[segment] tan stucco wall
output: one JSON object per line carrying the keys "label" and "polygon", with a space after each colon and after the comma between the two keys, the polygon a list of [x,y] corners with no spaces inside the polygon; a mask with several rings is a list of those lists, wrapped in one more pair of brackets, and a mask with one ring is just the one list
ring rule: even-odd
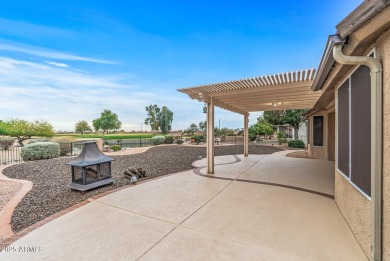
{"label": "tan stucco wall", "polygon": [[355,188],[353,187],[351,183],[336,170],[335,177],[335,199],[336,203],[345,219],[350,227],[358,242],[367,256],[368,258],[370,255],[371,241],[370,237],[371,233],[370,210],[371,201],[369,200],[361,193]]}
{"label": "tan stucco wall", "polygon": [[378,59],[382,60],[383,70],[383,156],[383,225],[383,261],[390,261],[390,29],[378,42],[376,49]]}
{"label": "tan stucco wall", "polygon": [[[378,40],[375,47],[377,58],[382,61],[383,69],[383,261],[390,261],[390,30]],[[371,233],[371,202],[355,188],[336,170],[335,181],[335,201],[354,234],[358,242],[368,257],[370,257],[370,249],[371,243],[370,239]]]}

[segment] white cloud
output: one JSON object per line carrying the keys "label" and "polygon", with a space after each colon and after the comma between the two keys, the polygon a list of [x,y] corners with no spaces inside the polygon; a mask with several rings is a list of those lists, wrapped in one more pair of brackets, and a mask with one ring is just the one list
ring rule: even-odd
{"label": "white cloud", "polygon": [[65,68],[69,68],[70,66],[64,63],[59,63],[55,62],[45,61],[46,63],[54,66]]}
{"label": "white cloud", "polygon": [[[70,68],[54,66],[4,57],[0,57],[0,119],[13,118],[20,118],[29,120],[44,119],[52,123],[56,130],[73,130],[76,122],[80,120],[86,120],[91,123],[93,119],[97,118],[104,109],[109,109],[117,113],[123,124],[123,129],[128,131],[139,130],[146,116],[145,107],[151,104],[157,104],[161,107],[165,105],[174,112],[173,130],[186,129],[192,123],[198,123],[206,118],[202,112],[203,104],[184,95],[171,88],[164,88],[172,85],[172,83],[165,83],[158,87],[148,82],[137,79],[137,84],[134,83],[135,75],[125,74],[105,75],[76,71]],[[221,127],[241,128],[243,124],[243,119],[241,115],[217,109],[215,115],[216,126],[218,126],[218,120],[221,119]],[[143,124],[143,130],[151,129]],[[250,116],[251,123],[257,119]]]}
{"label": "white cloud", "polygon": [[91,58],[58,51],[54,50],[44,49],[33,46],[28,45],[4,44],[0,44],[0,50],[8,51],[27,54],[42,57],[54,59],[74,61],[80,61],[96,63],[107,64],[114,64],[117,62],[107,60]]}

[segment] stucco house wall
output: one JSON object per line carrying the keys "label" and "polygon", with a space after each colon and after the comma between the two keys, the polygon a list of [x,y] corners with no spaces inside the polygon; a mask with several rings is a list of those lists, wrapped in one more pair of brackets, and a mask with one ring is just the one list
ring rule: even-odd
{"label": "stucco house wall", "polygon": [[[383,67],[383,240],[382,244],[383,248],[383,260],[390,260],[390,29],[378,39],[373,46],[370,47],[367,53],[375,47],[377,59],[381,60]],[[335,169],[335,201],[345,219],[349,225],[358,242],[367,256],[370,257],[371,253],[371,201],[360,192],[340,173]]]}
{"label": "stucco house wall", "polygon": [[383,260],[386,261],[390,260],[390,30],[388,30],[378,41],[376,48],[377,56],[382,62],[383,70]]}

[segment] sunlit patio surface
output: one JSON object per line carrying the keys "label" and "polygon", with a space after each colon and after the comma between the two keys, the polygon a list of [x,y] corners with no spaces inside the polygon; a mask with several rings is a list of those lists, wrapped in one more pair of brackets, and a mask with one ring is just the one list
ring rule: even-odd
{"label": "sunlit patio surface", "polygon": [[96,200],[54,220],[24,236],[10,246],[17,249],[21,246],[38,246],[42,251],[33,253],[14,252],[0,253],[1,260],[259,260],[367,260],[332,198],[334,194],[334,168],[328,161],[285,157],[286,151],[268,155],[250,155],[246,158],[241,155],[216,157],[215,175],[206,175],[205,159],[195,162],[196,169],[175,174],[127,188]]}

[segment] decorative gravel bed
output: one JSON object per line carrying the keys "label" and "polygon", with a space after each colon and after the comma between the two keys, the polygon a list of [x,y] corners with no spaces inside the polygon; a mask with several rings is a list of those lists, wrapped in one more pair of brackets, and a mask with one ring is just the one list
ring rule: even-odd
{"label": "decorative gravel bed", "polygon": [[[70,158],[63,158],[30,162],[20,164],[8,167],[2,173],[10,178],[30,180],[33,184],[33,188],[22,200],[17,206],[13,214],[11,222],[12,229],[17,232],[49,216],[105,191],[116,189],[130,184],[130,181],[123,176],[123,172],[131,166],[144,168],[148,176],[146,179],[186,170],[193,168],[191,165],[199,156],[206,157],[206,147],[186,146],[173,145],[171,146],[161,146],[153,147],[143,153],[130,155],[117,156],[113,156],[114,160],[112,167],[112,175],[116,182],[109,185],[85,192],[81,192],[70,190],[67,186],[71,178],[70,167],[64,164],[72,159]],[[243,145],[234,145],[232,146],[215,146],[215,156],[227,155],[243,154]],[[257,145],[249,145],[249,154],[269,154],[282,150],[274,147]]]}

